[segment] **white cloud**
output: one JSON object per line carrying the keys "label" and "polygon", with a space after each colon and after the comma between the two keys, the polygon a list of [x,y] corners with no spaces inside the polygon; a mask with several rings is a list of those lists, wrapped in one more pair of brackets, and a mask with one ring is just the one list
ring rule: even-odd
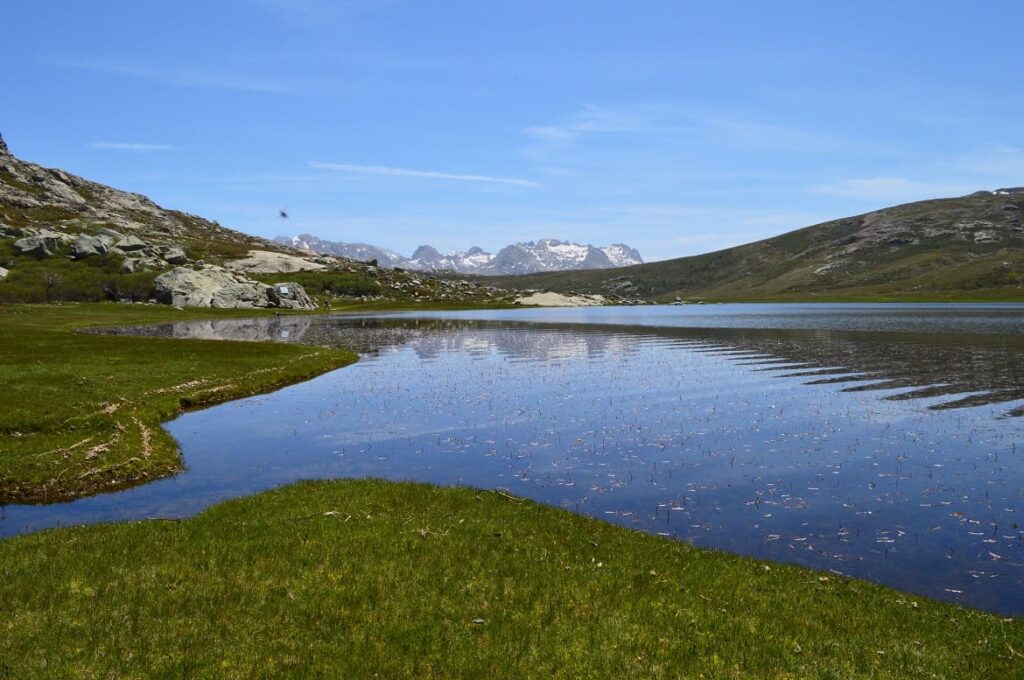
{"label": "white cloud", "polygon": [[162,151],[171,150],[175,148],[174,146],[162,144],[140,143],[106,142],[101,141],[89,143],[89,147],[94,149],[109,150],[119,150],[145,152],[154,151]]}
{"label": "white cloud", "polygon": [[455,174],[443,172],[418,170],[384,166],[318,162],[309,160],[308,165],[312,168],[362,174],[410,177],[499,184],[528,187],[540,187],[538,183],[524,179],[468,174]]}
{"label": "white cloud", "polygon": [[810,130],[739,118],[720,111],[697,106],[666,104],[647,104],[605,107],[589,105],[553,124],[528,126],[522,130],[531,142],[521,151],[527,156],[544,157],[550,152],[568,147],[589,137],[616,135],[649,136],[659,144],[684,142],[705,145],[709,143],[733,147],[808,152],[818,152],[825,149],[892,154],[891,148],[883,148],[866,140],[852,140],[826,131]]}
{"label": "white cloud", "polygon": [[1002,147],[994,150],[973,155],[958,160],[959,166],[971,172],[999,178],[1006,182],[1024,184],[1024,148],[1014,147]]}
{"label": "white cloud", "polygon": [[949,196],[963,195],[972,191],[972,187],[961,184],[916,181],[903,177],[891,176],[887,177],[855,178],[845,179],[813,187],[816,193],[828,194],[853,198],[887,201],[900,201],[919,200]]}

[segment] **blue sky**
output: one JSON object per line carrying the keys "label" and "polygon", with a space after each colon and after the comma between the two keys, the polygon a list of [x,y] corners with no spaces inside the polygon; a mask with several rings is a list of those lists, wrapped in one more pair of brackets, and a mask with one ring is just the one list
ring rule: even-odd
{"label": "blue sky", "polygon": [[553,237],[593,243],[627,242],[652,260],[705,252],[901,202],[1024,183],[1024,93],[1018,31],[1024,8],[1019,2],[759,2],[445,1],[209,0],[205,2],[35,1],[5,4],[0,129],[18,156],[147,195],[160,203],[260,235],[309,231],[330,239],[371,242],[408,254],[421,242],[447,250]]}

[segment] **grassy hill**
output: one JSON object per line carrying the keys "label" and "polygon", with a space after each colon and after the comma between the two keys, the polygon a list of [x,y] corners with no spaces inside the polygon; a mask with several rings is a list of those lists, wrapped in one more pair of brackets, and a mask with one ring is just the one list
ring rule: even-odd
{"label": "grassy hill", "polygon": [[922,201],[819,224],[764,240],[711,253],[611,270],[574,271],[487,279],[498,286],[618,294],[665,301],[676,298],[717,300],[903,298],[914,299],[1024,299],[1024,188],[979,192],[963,197]]}

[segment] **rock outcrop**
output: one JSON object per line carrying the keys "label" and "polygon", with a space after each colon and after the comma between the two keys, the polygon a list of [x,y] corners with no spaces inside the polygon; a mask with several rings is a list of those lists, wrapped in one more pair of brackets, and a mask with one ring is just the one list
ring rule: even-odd
{"label": "rock outcrop", "polygon": [[58,251],[62,245],[72,240],[69,235],[44,229],[35,234],[25,237],[14,242],[14,248],[21,254],[39,258],[47,257]]}
{"label": "rock outcrop", "polygon": [[177,306],[228,308],[281,308],[311,310],[316,306],[298,283],[282,283],[272,286],[252,280],[215,265],[207,265],[198,270],[179,266],[157,277],[154,282],[155,295],[159,301]]}
{"label": "rock outcrop", "polygon": [[247,258],[230,261],[225,265],[233,271],[256,274],[279,273],[291,273],[301,271],[323,270],[327,265],[304,258],[282,253],[260,250],[250,250]]}

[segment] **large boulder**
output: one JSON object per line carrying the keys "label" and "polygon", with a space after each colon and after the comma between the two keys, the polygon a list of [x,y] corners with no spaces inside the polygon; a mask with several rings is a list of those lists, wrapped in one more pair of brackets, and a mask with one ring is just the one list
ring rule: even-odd
{"label": "large boulder", "polygon": [[214,265],[206,265],[200,270],[178,267],[157,277],[154,282],[157,300],[177,306],[231,308],[259,308],[282,307],[297,309],[311,309],[315,307],[299,284],[288,284],[290,293],[286,304],[282,305],[282,299],[276,288],[247,278]]}
{"label": "large boulder", "polygon": [[60,248],[62,244],[69,240],[68,235],[44,229],[37,234],[20,239],[14,242],[14,247],[20,254],[27,255],[38,258],[42,258],[50,256]]}
{"label": "large boulder", "polygon": [[52,255],[52,251],[48,249],[44,240],[38,236],[30,236],[16,240],[14,246],[15,250],[20,254],[39,258],[43,258]]}
{"label": "large boulder", "polygon": [[173,246],[159,246],[158,251],[160,256],[165,262],[178,265],[187,263],[187,256],[185,252],[182,248]]}
{"label": "large boulder", "polygon": [[300,284],[292,282],[273,283],[273,288],[278,298],[278,306],[282,308],[293,309],[315,309],[315,304]]}
{"label": "large boulder", "polygon": [[102,227],[96,231],[96,236],[102,240],[109,246],[110,246],[126,238],[125,234],[108,227]]}
{"label": "large boulder", "polygon": [[132,235],[130,235],[118,241],[115,245],[116,248],[126,253],[131,253],[137,251],[142,251],[150,247],[148,244],[137,237]]}
{"label": "large boulder", "polygon": [[108,244],[101,238],[84,234],[80,234],[71,246],[71,254],[76,260],[94,255],[102,255],[108,253]]}

